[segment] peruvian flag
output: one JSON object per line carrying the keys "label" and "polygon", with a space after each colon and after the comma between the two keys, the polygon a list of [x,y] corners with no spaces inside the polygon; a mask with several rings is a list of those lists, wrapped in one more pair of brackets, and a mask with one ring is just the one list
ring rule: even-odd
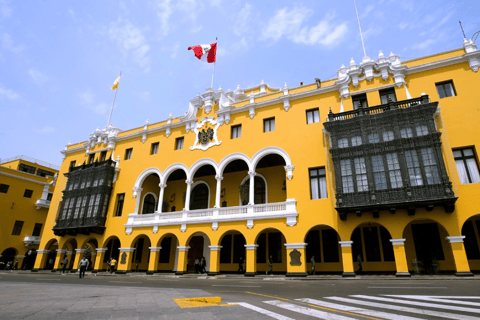
{"label": "peruvian flag", "polygon": [[193,50],[195,55],[198,59],[208,63],[212,63],[216,61],[216,54],[217,42],[212,44],[198,45],[189,47],[188,50]]}

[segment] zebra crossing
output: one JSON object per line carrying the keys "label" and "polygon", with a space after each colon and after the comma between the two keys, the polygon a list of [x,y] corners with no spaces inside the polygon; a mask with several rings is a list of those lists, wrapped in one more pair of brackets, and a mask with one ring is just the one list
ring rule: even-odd
{"label": "zebra crossing", "polygon": [[[262,301],[262,306],[241,302],[236,304],[278,320],[291,320],[298,319],[291,315],[296,313],[298,317],[334,320],[377,319],[400,320],[441,319],[476,320],[480,320],[480,303],[474,300],[480,300],[480,296],[438,296],[416,295],[350,295],[346,297],[331,296],[318,299],[305,298],[292,300],[287,299]],[[282,315],[286,310],[288,316]]]}

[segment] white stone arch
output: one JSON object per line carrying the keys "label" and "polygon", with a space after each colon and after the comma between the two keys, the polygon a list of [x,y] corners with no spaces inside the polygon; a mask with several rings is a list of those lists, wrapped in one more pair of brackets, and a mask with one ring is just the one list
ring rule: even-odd
{"label": "white stone arch", "polygon": [[168,179],[169,175],[176,170],[179,169],[183,170],[185,173],[188,180],[189,176],[189,171],[187,167],[183,164],[179,163],[176,163],[171,165],[166,169],[165,170],[163,174],[163,179],[161,179],[161,183],[162,183],[166,184]]}
{"label": "white stone arch", "polygon": [[209,184],[205,181],[204,180],[201,180],[194,182],[191,187],[192,192],[192,194],[195,187],[201,184],[205,184],[207,186],[208,192],[208,208],[210,208],[211,192]]}
{"label": "white stone arch", "polygon": [[[265,203],[268,203],[268,186],[266,178],[261,174],[257,172],[255,175],[255,177],[257,177],[262,178],[265,184]],[[244,184],[250,177],[251,176],[247,174],[244,178],[240,184],[240,186]],[[241,197],[240,192],[239,190],[239,206],[243,205],[242,204],[241,201]]]}
{"label": "white stone arch", "polygon": [[227,156],[223,159],[221,161],[218,166],[218,169],[219,175],[223,175],[224,170],[229,163],[235,160],[244,160],[248,167],[248,171],[251,171],[252,166],[251,165],[252,162],[249,157],[242,153],[234,153]]}
{"label": "white stone arch", "polygon": [[[135,210],[134,213],[139,215],[140,197],[144,180],[150,175],[153,174],[157,174],[161,183],[162,179],[163,181],[163,176],[161,172],[158,168],[151,167],[143,171],[138,177],[135,183],[133,190],[133,198],[136,198]],[[142,203],[143,205],[143,201],[142,199]]]}
{"label": "white stone arch", "polygon": [[207,158],[204,159],[201,159],[197,161],[190,167],[189,172],[187,175],[187,179],[193,179],[194,176],[197,170],[201,167],[205,165],[212,165],[215,171],[215,175],[217,175],[219,174],[219,170],[218,165],[214,160]]}
{"label": "white stone arch", "polygon": [[[155,207],[157,207],[158,203],[158,196],[156,195],[152,192],[150,192],[146,193],[142,198],[141,203],[142,212],[143,211],[145,199],[148,194],[149,196],[149,194],[153,196],[155,200]],[[141,213],[140,211],[139,214]]]}
{"label": "white stone arch", "polygon": [[287,177],[290,181],[292,179],[293,175],[292,170],[293,172],[294,167],[291,162],[291,160],[287,152],[286,152],[282,149],[278,147],[267,147],[257,152],[253,157],[251,161],[251,166],[252,170],[255,170],[258,163],[264,156],[271,154],[275,154],[279,155],[284,159],[285,163],[285,170],[287,173]]}

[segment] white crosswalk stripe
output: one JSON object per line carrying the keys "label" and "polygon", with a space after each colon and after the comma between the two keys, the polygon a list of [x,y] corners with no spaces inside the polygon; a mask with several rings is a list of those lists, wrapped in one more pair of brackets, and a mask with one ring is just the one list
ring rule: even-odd
{"label": "white crosswalk stripe", "polygon": [[[449,296],[405,295],[383,295],[379,296],[359,295],[352,295],[348,297],[338,297],[334,296],[317,299],[306,298],[289,301],[271,300],[262,302],[272,307],[275,307],[312,318],[332,320],[347,320],[362,319],[370,317],[378,319],[397,320],[422,320],[434,317],[461,320],[480,320],[480,317],[473,316],[464,314],[467,313],[478,315],[480,312],[480,308],[472,308],[463,306],[472,306],[479,307],[480,303],[476,302],[464,301],[468,299],[473,300],[480,299],[478,296]],[[291,320],[292,318],[281,315],[281,311],[278,313],[246,303],[237,303],[240,305],[279,320]],[[413,314],[420,315],[420,317],[414,317],[405,314]],[[394,313],[388,312],[384,312],[392,309]],[[428,301],[430,302],[422,302],[417,300]],[[455,314],[456,311],[463,314]],[[445,309],[451,312],[444,312]]]}
{"label": "white crosswalk stripe", "polygon": [[353,306],[349,306],[337,304],[329,302],[312,299],[307,298],[305,299],[296,299],[296,300],[323,307],[332,309],[354,313],[376,317],[392,320],[422,320],[422,318],[411,317],[393,314],[380,311],[366,309]]}

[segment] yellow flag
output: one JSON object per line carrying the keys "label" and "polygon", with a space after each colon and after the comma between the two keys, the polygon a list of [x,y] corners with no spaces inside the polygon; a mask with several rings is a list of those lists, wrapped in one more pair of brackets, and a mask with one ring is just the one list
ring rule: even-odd
{"label": "yellow flag", "polygon": [[111,89],[113,90],[117,89],[119,84],[120,79],[120,75],[115,81]]}

